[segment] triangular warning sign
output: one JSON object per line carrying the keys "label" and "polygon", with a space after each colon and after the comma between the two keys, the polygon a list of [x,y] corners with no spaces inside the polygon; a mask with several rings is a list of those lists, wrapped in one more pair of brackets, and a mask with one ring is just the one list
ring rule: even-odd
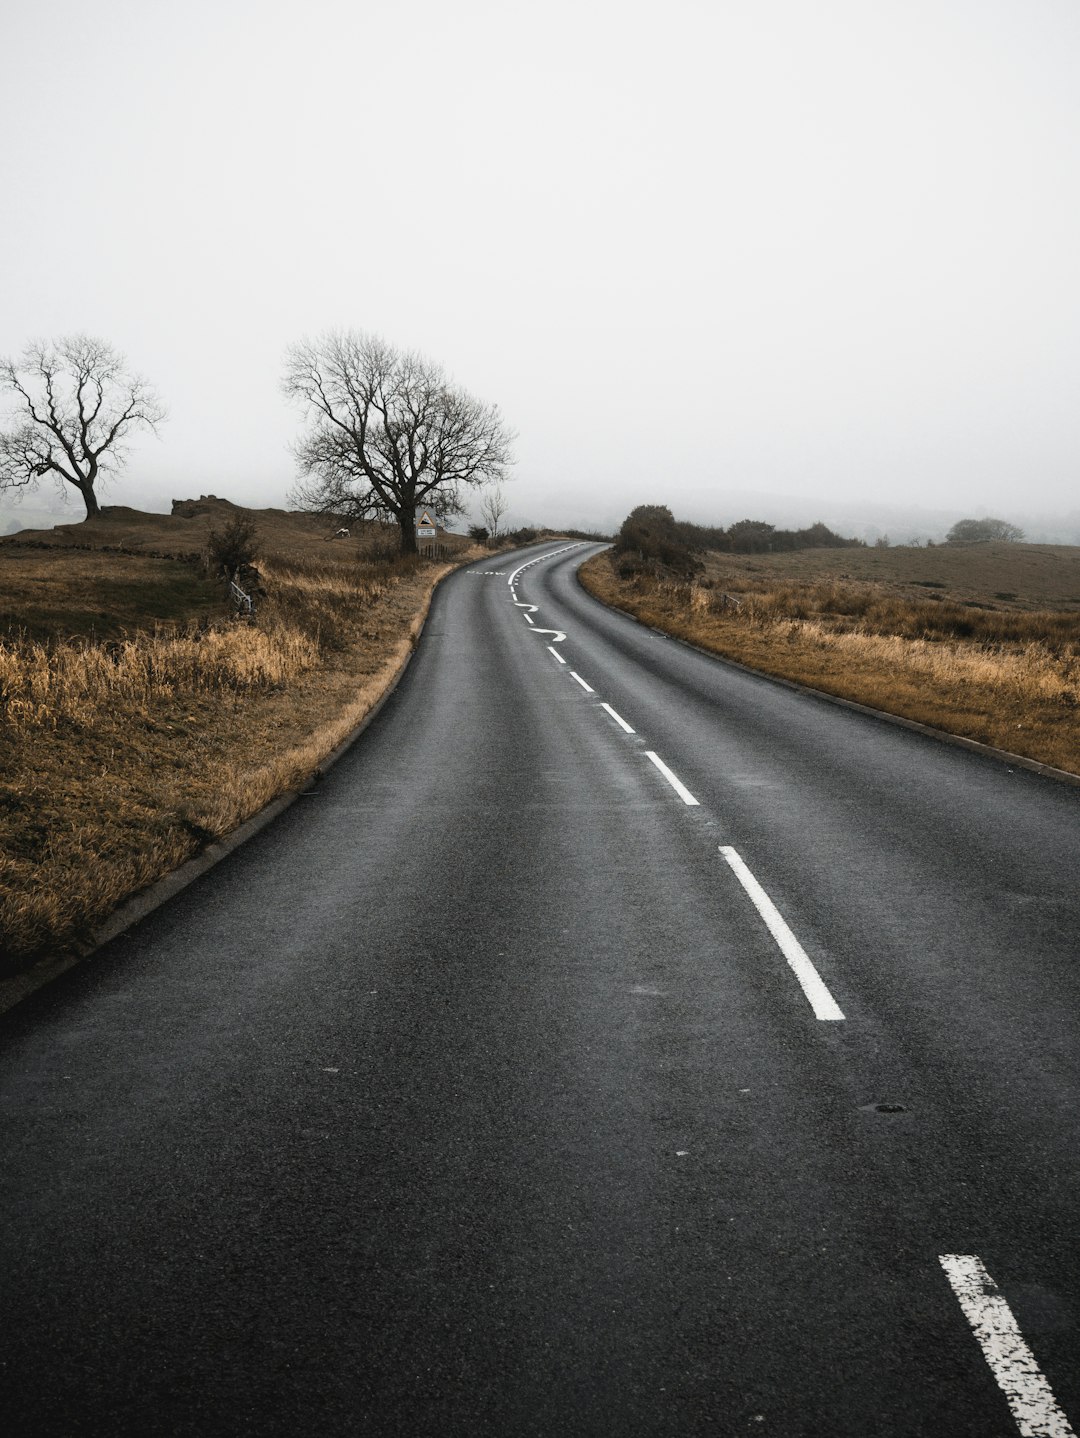
{"label": "triangular warning sign", "polygon": [[436,527],[436,522],[428,510],[424,510],[418,522],[419,527]]}

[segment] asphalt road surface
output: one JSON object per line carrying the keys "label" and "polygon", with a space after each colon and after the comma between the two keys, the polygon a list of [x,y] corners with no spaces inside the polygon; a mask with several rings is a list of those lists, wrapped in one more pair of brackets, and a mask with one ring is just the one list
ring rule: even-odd
{"label": "asphalt road surface", "polygon": [[0,1022],[4,1156],[0,1431],[12,1435],[957,1435],[1068,1434],[1080,1426],[1080,791],[744,673],[600,608],[574,578],[588,546],[549,545],[461,570],[440,588],[412,666],[375,723],[327,777],[274,824],[177,899]]}

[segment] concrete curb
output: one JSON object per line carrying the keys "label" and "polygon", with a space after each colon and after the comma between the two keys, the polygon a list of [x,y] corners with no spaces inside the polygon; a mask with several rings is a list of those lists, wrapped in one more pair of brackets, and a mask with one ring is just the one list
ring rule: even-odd
{"label": "concrete curb", "polygon": [[104,923],[93,930],[88,940],[74,952],[41,960],[24,973],[0,981],[0,1016],[76,965],[89,958],[107,944],[163,905],[273,822],[345,754],[377,716],[399,684],[410,663],[422,633],[437,589],[450,575],[476,561],[470,560],[461,562],[435,582],[423,608],[410,627],[408,652],[388,681],[385,690],[364,717],[317,766],[305,786],[284,792],[223,838],[208,845],[204,850],[143,890],[121,903]]}
{"label": "concrete curb", "polygon": [[821,690],[749,666],[679,637],[656,629],[628,612],[600,599],[587,588],[580,577],[580,565],[574,573],[579,586],[585,594],[610,612],[620,614],[638,626],[681,645],[714,661],[760,679],[764,679],[789,689],[863,714],[881,721],[919,733],[927,737],[989,757],[1013,767],[1019,767],[1065,784],[1080,787],[1080,775],[958,735]]}

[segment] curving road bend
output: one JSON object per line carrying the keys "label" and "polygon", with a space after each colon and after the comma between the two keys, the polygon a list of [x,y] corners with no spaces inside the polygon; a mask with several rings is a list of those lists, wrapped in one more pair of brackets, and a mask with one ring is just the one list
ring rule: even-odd
{"label": "curving road bend", "polygon": [[4,1309],[0,1409],[8,1435],[227,1435],[1067,1435],[1080,1429],[1080,792],[723,665],[602,608],[579,588],[574,571],[592,546],[554,544],[478,564],[443,583],[407,676],[357,746],[277,823],[100,955],[0,1020]]}

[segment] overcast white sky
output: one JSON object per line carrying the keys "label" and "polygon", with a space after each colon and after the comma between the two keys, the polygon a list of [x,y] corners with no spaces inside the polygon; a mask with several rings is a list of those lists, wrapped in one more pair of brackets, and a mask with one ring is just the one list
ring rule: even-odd
{"label": "overcast white sky", "polygon": [[510,520],[608,524],[645,499],[711,523],[775,511],[777,494],[869,512],[876,503],[1028,516],[1080,509],[1080,7],[1075,0],[608,0],[263,1],[7,0],[0,23],[0,352],[18,352],[29,338],[82,330],[110,339],[157,385],[171,412],[159,440],[142,441],[105,500],[167,510],[171,498],[213,492],[246,504],[283,505],[295,474],[287,446],[299,424],[277,389],[285,345],[331,326],[367,328],[443,362],[455,379],[501,408],[519,435]]}

